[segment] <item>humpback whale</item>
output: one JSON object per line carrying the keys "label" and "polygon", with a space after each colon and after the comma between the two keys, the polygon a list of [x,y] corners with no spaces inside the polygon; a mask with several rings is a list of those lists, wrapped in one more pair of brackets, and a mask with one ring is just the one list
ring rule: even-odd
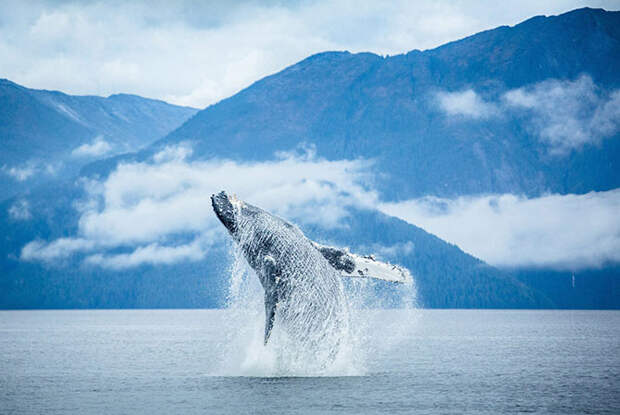
{"label": "humpback whale", "polygon": [[304,348],[312,348],[325,343],[335,346],[339,343],[342,330],[348,323],[348,307],[345,297],[341,277],[369,277],[397,283],[412,282],[411,274],[403,267],[378,261],[372,256],[355,255],[346,249],[321,245],[308,239],[297,226],[222,191],[211,196],[213,210],[241,251],[247,262],[257,275],[264,290],[265,321],[264,344],[268,343],[275,323],[289,334],[293,333],[297,341],[303,343]]}

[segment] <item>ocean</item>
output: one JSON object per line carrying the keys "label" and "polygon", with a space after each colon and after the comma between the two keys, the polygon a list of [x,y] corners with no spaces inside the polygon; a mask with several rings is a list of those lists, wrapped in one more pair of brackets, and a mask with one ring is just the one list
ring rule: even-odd
{"label": "ocean", "polygon": [[275,354],[262,344],[262,327],[237,310],[126,310],[0,311],[0,414],[369,414],[382,413],[457,414],[536,413],[553,414],[620,414],[620,311],[450,310],[360,310],[352,323],[360,325],[358,342],[348,351],[350,355],[324,374],[309,369],[313,362],[294,362],[294,368],[281,367]]}

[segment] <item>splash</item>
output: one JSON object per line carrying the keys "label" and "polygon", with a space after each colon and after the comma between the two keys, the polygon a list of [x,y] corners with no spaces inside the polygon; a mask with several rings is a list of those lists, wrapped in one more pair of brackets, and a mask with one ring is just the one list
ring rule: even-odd
{"label": "splash", "polygon": [[[278,218],[260,211],[266,214],[254,214],[250,217],[239,216],[237,240],[232,249],[234,259],[231,266],[227,310],[228,328],[222,348],[222,366],[219,375],[272,377],[279,376],[360,376],[368,373],[368,358],[374,354],[375,341],[369,312],[370,308],[413,308],[415,300],[415,288],[413,284],[396,286],[360,278],[342,278],[302,234],[300,230]],[[266,245],[280,267],[280,293],[275,322],[267,345],[263,340],[265,321],[265,294],[258,275],[253,270],[257,268],[256,258],[265,258]]]}

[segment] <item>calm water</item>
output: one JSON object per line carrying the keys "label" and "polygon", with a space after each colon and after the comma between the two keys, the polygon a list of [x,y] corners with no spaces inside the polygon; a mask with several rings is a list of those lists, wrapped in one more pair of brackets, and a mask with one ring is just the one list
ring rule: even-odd
{"label": "calm water", "polygon": [[227,335],[238,323],[225,311],[196,310],[126,311],[0,311],[0,414],[114,413],[131,414],[179,413],[183,414],[306,413],[489,413],[620,413],[620,311],[497,311],[463,310],[386,311],[367,313],[368,331],[360,376],[308,377],[277,377],[239,376],[230,366]]}

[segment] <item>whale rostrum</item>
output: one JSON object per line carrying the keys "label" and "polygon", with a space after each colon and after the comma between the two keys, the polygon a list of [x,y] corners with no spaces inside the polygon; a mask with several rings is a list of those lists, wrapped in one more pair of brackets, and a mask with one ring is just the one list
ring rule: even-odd
{"label": "whale rostrum", "polygon": [[341,277],[374,278],[394,283],[412,283],[412,277],[408,270],[400,266],[379,261],[372,255],[363,256],[351,253],[348,249],[321,245],[308,239],[297,226],[222,191],[211,196],[214,212],[230,234],[250,266],[256,273],[264,290],[265,322],[264,345],[268,342],[275,322],[294,333],[308,345],[325,341],[324,337],[336,332],[337,327],[347,322],[333,316],[341,316],[347,313]]}

